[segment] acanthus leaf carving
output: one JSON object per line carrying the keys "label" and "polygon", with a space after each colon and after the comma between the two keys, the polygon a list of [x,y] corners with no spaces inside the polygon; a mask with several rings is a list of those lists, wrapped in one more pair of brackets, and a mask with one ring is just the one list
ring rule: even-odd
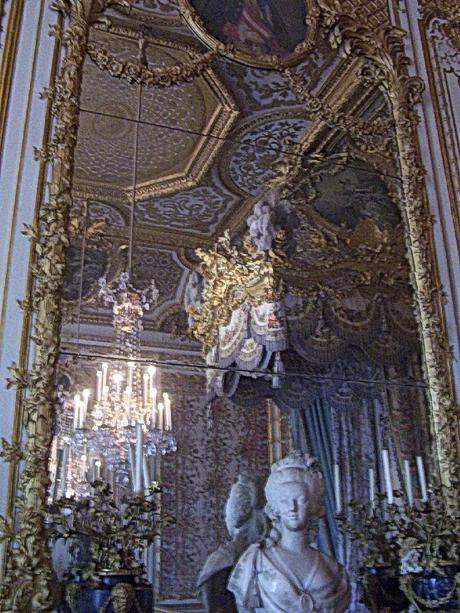
{"label": "acanthus leaf carving", "polygon": [[449,372],[451,355],[448,346],[446,332],[442,322],[442,288],[437,285],[432,247],[432,219],[425,200],[424,170],[417,148],[417,127],[419,119],[415,106],[420,100],[424,85],[422,79],[408,75],[407,68],[410,61],[404,52],[404,30],[390,26],[383,26],[375,31],[346,15],[339,15],[331,31],[331,43],[341,47],[346,55],[363,57],[367,60],[374,80],[387,95],[393,112],[402,184],[403,203],[401,212],[405,226],[405,236],[412,267],[412,281],[421,342],[424,354],[426,374],[431,402],[432,425],[434,437],[434,461],[439,467],[447,502],[457,499],[460,485],[459,462],[459,408],[455,401]]}
{"label": "acanthus leaf carving", "polygon": [[[29,375],[13,364],[11,370],[10,382],[26,393],[21,418],[24,425],[24,465],[20,473],[12,517],[1,518],[2,538],[8,543],[5,573],[0,588],[0,610],[9,613],[23,613],[27,611],[51,612],[54,606],[52,591],[54,577],[45,521],[47,496],[49,486],[48,463],[52,438],[55,407],[55,380],[61,318],[61,295],[64,278],[66,250],[69,244],[69,230],[68,219],[70,207],[74,152],[78,127],[81,81],[90,24],[103,18],[103,10],[116,5],[129,6],[128,0],[56,0],[52,6],[70,20],[62,38],[65,54],[60,73],[52,89],[51,113],[56,117],[50,145],[45,150],[52,155],[52,169],[47,202],[41,203],[37,228],[30,228],[29,232],[34,248],[34,261],[32,270],[35,280],[32,303],[35,313],[34,332],[32,337],[36,345],[34,362]],[[12,462],[11,470],[16,470],[21,455],[19,449],[8,443],[3,452]],[[45,162],[48,156],[41,155],[41,161]]]}

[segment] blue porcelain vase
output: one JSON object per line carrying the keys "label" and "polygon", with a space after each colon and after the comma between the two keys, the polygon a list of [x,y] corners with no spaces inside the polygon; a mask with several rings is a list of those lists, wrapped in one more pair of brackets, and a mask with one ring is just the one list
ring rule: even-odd
{"label": "blue porcelain vase", "polygon": [[[456,576],[460,571],[460,567],[455,565],[443,567],[444,576],[432,573],[416,577],[412,580],[412,588],[416,596],[426,601],[433,601],[429,606],[430,611],[449,611],[451,610],[460,611],[460,599],[456,587]],[[436,607],[432,607],[435,602],[445,598],[450,595],[452,595],[446,602]]]}
{"label": "blue porcelain vase", "polygon": [[120,572],[116,573],[100,574],[100,584],[96,586],[84,583],[78,575],[63,584],[62,597],[58,613],[151,613],[154,603],[152,586],[148,583],[143,581],[137,574]]}

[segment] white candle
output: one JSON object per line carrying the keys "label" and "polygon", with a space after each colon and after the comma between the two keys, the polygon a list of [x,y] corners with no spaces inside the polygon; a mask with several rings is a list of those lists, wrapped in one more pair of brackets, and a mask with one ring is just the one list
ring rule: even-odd
{"label": "white candle", "polygon": [[158,391],[156,387],[153,387],[151,390],[152,407],[151,408],[151,425],[152,429],[155,428],[156,423],[157,403],[157,397]]}
{"label": "white candle", "polygon": [[172,430],[172,425],[171,406],[171,402],[169,399],[168,402],[166,406],[166,416],[167,430]]}
{"label": "white candle", "polygon": [[135,490],[135,481],[136,477],[135,472],[135,461],[134,446],[133,444],[129,444],[128,448],[129,460],[131,479],[132,486],[133,490],[134,493]]}
{"label": "white candle", "polygon": [[373,468],[369,468],[368,475],[369,473],[369,489],[370,511],[370,515],[374,515],[373,514],[375,507],[375,477],[374,470]]}
{"label": "white candle", "polygon": [[62,455],[61,475],[60,486],[59,491],[60,497],[65,497],[66,493],[67,469],[68,468],[69,452],[70,448],[69,443],[65,443],[63,448]]}
{"label": "white candle", "polygon": [[164,426],[164,420],[163,415],[164,407],[163,403],[158,403],[158,429],[162,431]]}
{"label": "white candle", "polygon": [[136,438],[135,471],[135,488],[134,493],[137,495],[141,495],[143,490],[142,485],[142,470],[143,466],[142,462],[143,454],[143,432],[142,425],[139,421],[136,424]]}
{"label": "white candle", "polygon": [[80,395],[78,394],[74,396],[74,421],[73,425],[74,429],[75,430],[79,428],[80,418],[79,419],[80,407]]}
{"label": "white candle", "polygon": [[148,402],[149,376],[147,373],[144,373],[143,378],[143,400],[145,406]]}
{"label": "white candle", "polygon": [[128,387],[131,387],[132,389],[133,379],[133,370],[135,366],[135,365],[133,362],[129,362],[128,367]]}
{"label": "white candle", "polygon": [[83,392],[83,422],[87,421],[86,420],[88,405],[90,394],[90,390],[88,389],[84,389]]}
{"label": "white candle", "polygon": [[101,476],[101,462],[100,460],[96,460],[94,463],[95,469],[95,480],[100,480]]}
{"label": "white candle", "polygon": [[109,386],[105,385],[103,388],[103,401],[107,403],[109,391]]}
{"label": "white candle", "polygon": [[84,401],[82,400],[80,400],[79,405],[79,427],[81,430],[84,426],[84,420],[85,416],[84,409]]}
{"label": "white candle", "polygon": [[147,457],[144,452],[143,457],[143,475],[144,489],[146,494],[148,494],[149,487],[151,482],[150,478],[150,474]]}
{"label": "white candle", "polygon": [[413,499],[412,482],[410,468],[410,463],[406,458],[404,461],[404,478],[406,493],[409,505],[411,508],[413,505]]}
{"label": "white candle", "polygon": [[102,378],[102,371],[98,370],[96,374],[97,376],[97,402],[100,402],[102,399],[102,391],[103,387]]}
{"label": "white candle", "polygon": [[342,512],[342,503],[341,492],[340,473],[339,466],[336,462],[334,465],[334,489],[335,495],[336,513],[338,514]]}
{"label": "white candle", "polygon": [[423,460],[421,456],[416,456],[416,462],[419,481],[421,496],[422,502],[427,502],[428,500],[427,486],[426,482],[426,478]]}
{"label": "white candle", "polygon": [[156,369],[155,366],[152,365],[148,367],[149,383],[149,388],[151,392],[154,386],[154,378],[156,373]]}
{"label": "white candle", "polygon": [[164,417],[164,429],[168,430],[172,429],[170,427],[170,401],[169,396],[167,392],[164,392],[163,395]]}
{"label": "white candle", "polygon": [[387,493],[387,498],[388,504],[393,504],[394,500],[393,495],[393,490],[391,478],[389,459],[388,450],[382,448],[382,459],[384,476],[386,493]]}
{"label": "white candle", "polygon": [[102,384],[102,389],[104,390],[107,385],[107,379],[108,363],[102,363],[102,371],[103,375]]}

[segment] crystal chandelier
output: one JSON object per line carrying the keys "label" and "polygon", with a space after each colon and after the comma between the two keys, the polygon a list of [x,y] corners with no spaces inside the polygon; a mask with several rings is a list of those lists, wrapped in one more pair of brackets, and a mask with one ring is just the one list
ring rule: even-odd
{"label": "crystal chandelier", "polygon": [[125,489],[130,484],[134,494],[140,495],[149,488],[151,482],[148,457],[176,452],[177,446],[172,429],[171,400],[168,392],[159,390],[160,374],[155,365],[140,363],[140,337],[143,313],[151,308],[158,300],[158,291],[153,281],[143,292],[135,288],[130,282],[128,273],[123,272],[116,284],[108,285],[105,279],[100,279],[100,299],[107,305],[112,305],[116,360],[112,362],[103,362],[97,371],[94,389],[85,389],[75,394],[71,402],[73,411],[72,432],[66,437],[62,456],[60,480],[60,496],[75,495],[79,497],[87,495],[90,481],[101,478],[115,488]]}

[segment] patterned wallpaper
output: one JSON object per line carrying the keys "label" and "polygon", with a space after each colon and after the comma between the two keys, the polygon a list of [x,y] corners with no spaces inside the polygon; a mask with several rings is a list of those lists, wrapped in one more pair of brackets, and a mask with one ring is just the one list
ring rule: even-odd
{"label": "patterned wallpaper", "polygon": [[162,482],[164,486],[163,509],[176,518],[176,525],[164,531],[161,553],[161,571],[159,588],[160,598],[193,598],[198,573],[206,558],[227,536],[223,518],[224,505],[229,491],[239,472],[247,472],[252,475],[264,477],[268,474],[269,462],[267,409],[263,401],[248,408],[237,406],[229,401],[220,399],[207,404],[204,392],[204,379],[197,376],[182,376],[163,372],[163,380],[174,401],[174,427],[177,433],[178,452],[164,459]]}

